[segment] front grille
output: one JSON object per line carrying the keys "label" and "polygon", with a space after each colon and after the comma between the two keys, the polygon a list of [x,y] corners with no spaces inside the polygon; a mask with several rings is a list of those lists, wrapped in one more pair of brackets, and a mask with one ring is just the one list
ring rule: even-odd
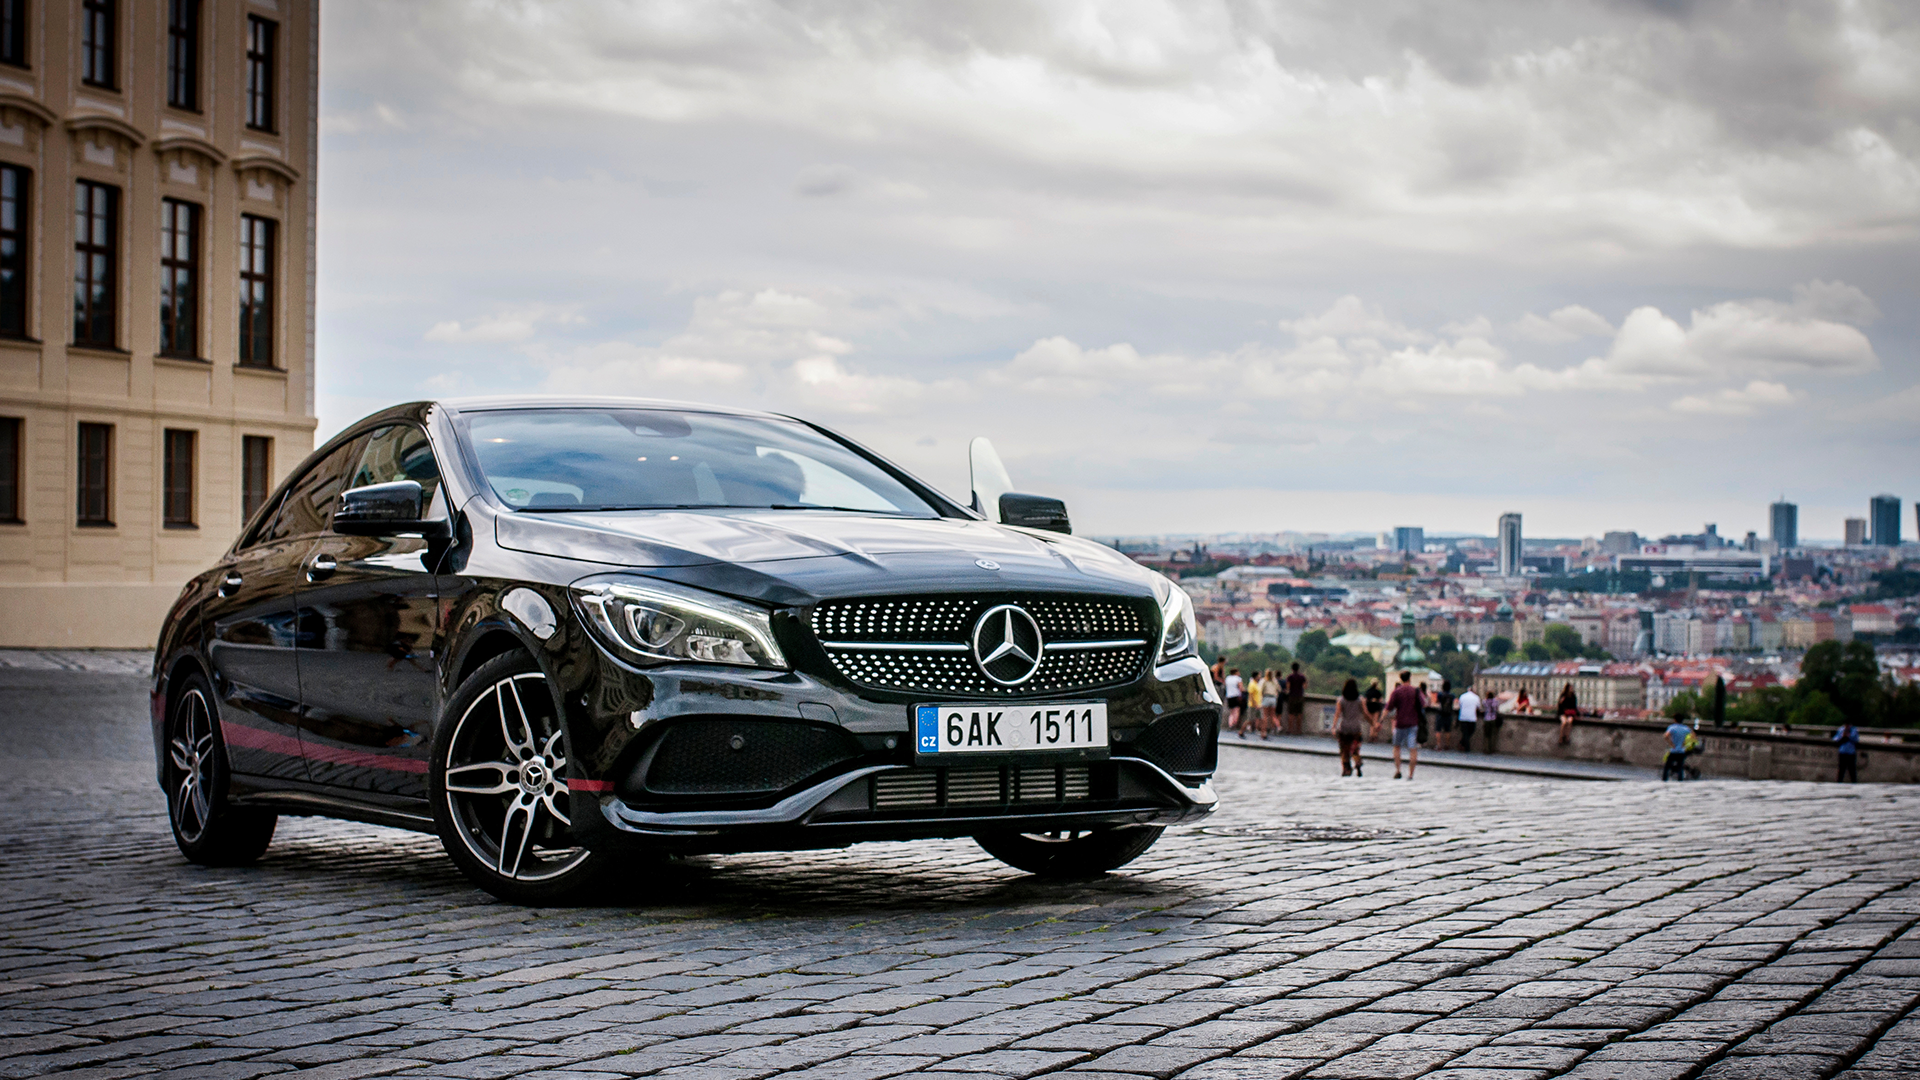
{"label": "front grille", "polygon": [[861,748],[845,730],[793,721],[709,717],[676,721],[662,733],[658,746],[645,761],[644,791],[668,795],[739,795],[776,793],[859,756]]}
{"label": "front grille", "polygon": [[[1135,604],[1115,598],[1030,598],[995,596],[991,597],[910,597],[822,602],[813,612],[812,627],[836,672],[856,685],[881,690],[988,698],[1077,692],[1127,683],[1139,677],[1157,639],[1157,628]],[[980,614],[998,603],[1016,603],[1035,618],[1046,647],[1034,676],[1016,686],[1004,686],[985,677],[972,654],[971,635]]]}
{"label": "front grille", "polygon": [[1019,806],[1088,801],[1092,798],[1091,768],[1087,765],[1007,766],[987,767],[917,768],[881,773],[872,779],[872,809],[883,810]]}
{"label": "front grille", "polygon": [[1152,724],[1131,744],[1135,752],[1173,773],[1211,773],[1217,762],[1217,713],[1210,709],[1164,716]]}

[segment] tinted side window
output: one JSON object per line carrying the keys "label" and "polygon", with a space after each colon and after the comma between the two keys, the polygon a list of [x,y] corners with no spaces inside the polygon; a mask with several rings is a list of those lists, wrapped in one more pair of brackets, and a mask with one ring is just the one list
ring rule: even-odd
{"label": "tinted side window", "polygon": [[429,504],[440,482],[440,475],[428,438],[422,429],[408,425],[396,425],[375,431],[345,488],[354,488],[403,480],[414,480],[421,484]]}
{"label": "tinted side window", "polygon": [[322,532],[329,522],[336,498],[364,440],[357,439],[337,448],[288,486],[271,520],[253,540],[256,544]]}

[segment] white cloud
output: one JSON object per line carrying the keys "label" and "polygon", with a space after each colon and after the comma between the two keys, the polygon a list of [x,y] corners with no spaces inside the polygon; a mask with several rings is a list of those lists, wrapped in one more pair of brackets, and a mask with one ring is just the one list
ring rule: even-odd
{"label": "white cloud", "polygon": [[423,336],[426,341],[458,344],[514,342],[528,340],[535,331],[531,321],[520,319],[485,319],[464,328],[460,321],[443,321],[432,326]]}
{"label": "white cloud", "polygon": [[1671,407],[1681,413],[1738,416],[1747,416],[1764,409],[1792,404],[1795,395],[1783,384],[1754,380],[1742,389],[1723,389],[1712,395],[1692,395],[1676,400]]}
{"label": "white cloud", "polygon": [[1584,306],[1569,305],[1556,310],[1546,317],[1529,312],[1507,329],[1509,334],[1522,340],[1550,344],[1569,342],[1582,337],[1610,337],[1616,333],[1615,328],[1602,317]]}

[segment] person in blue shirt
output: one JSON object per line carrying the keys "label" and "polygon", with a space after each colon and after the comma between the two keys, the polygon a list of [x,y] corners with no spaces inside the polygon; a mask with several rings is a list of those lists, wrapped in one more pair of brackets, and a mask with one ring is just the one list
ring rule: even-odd
{"label": "person in blue shirt", "polygon": [[1838,774],[1836,782],[1858,782],[1858,770],[1857,763],[1859,736],[1857,727],[1851,724],[1843,724],[1834,732],[1833,741],[1837,744],[1838,760]]}
{"label": "person in blue shirt", "polygon": [[1686,757],[1687,753],[1686,745],[1688,737],[1692,734],[1693,729],[1679,720],[1674,720],[1665,730],[1665,735],[1669,742],[1670,748],[1663,763],[1662,776],[1663,782],[1674,776],[1681,780],[1687,779]]}

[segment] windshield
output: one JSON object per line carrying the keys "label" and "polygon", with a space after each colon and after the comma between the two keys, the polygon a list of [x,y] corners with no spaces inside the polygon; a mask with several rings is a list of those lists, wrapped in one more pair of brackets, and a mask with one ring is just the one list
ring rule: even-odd
{"label": "windshield", "polygon": [[937,517],[936,510],[869,460],[798,422],[658,409],[532,408],[471,413],[467,428],[481,471],[497,496],[518,511],[543,512],[631,509],[730,508],[789,509],[826,508],[921,517]]}

